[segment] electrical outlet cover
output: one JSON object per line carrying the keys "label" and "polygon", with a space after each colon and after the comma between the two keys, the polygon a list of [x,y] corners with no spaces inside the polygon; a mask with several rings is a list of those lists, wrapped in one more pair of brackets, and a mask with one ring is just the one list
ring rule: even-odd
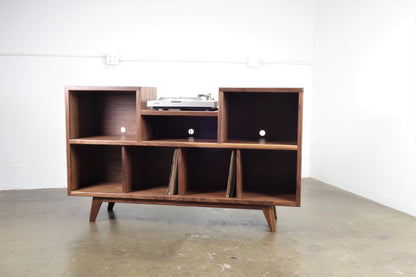
{"label": "electrical outlet cover", "polygon": [[120,56],[115,54],[107,54],[106,57],[106,63],[110,65],[115,65],[119,64],[120,60]]}

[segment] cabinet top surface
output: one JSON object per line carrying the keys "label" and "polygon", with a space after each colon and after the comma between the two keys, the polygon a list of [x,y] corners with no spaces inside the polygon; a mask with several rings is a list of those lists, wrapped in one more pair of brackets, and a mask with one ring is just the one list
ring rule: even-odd
{"label": "cabinet top surface", "polygon": [[218,89],[223,92],[299,92],[303,92],[303,88],[278,88],[264,87],[260,87],[254,88],[256,87],[248,88],[244,88],[232,87],[234,88],[226,87],[222,87]]}
{"label": "cabinet top surface", "polygon": [[65,90],[68,91],[74,90],[91,91],[112,91],[117,90],[126,91],[139,90],[145,87],[137,86],[65,86]]}
{"label": "cabinet top surface", "polygon": [[[303,92],[303,88],[282,88],[262,87],[253,87],[249,88],[245,87],[220,87],[219,90],[225,92]],[[74,86],[68,85],[70,86],[65,86],[65,90],[72,91],[70,90],[98,91],[124,90],[139,90],[142,88],[148,88],[141,86]]]}

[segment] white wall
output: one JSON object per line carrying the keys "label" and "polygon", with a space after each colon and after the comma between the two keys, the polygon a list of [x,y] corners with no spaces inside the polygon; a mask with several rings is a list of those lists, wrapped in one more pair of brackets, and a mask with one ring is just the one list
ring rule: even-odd
{"label": "white wall", "polygon": [[408,0],[362,0],[343,1],[317,0],[316,5],[316,64],[314,77],[312,151],[311,176],[331,184],[405,212],[416,216],[416,67],[416,1]]}
{"label": "white wall", "polygon": [[[217,96],[218,87],[238,86],[305,87],[305,94],[303,176],[309,176],[310,107],[312,92],[312,66],[308,65],[313,59],[314,2],[307,0],[247,1],[59,1],[0,0],[0,189],[60,187],[66,186],[65,154],[64,85],[130,85],[156,86],[160,95],[193,95],[203,92],[210,92]],[[285,64],[266,64],[254,69],[242,64],[219,63],[137,62],[123,62],[116,66],[105,65],[103,58],[85,57],[61,57],[65,55],[88,56],[102,55],[106,53],[120,54],[122,58],[175,59],[193,60],[198,59],[244,60],[249,56],[257,56],[265,60],[279,60],[305,63],[307,65]],[[46,56],[13,56],[17,53],[46,54]]]}
{"label": "white wall", "polygon": [[[303,176],[311,176],[416,216],[416,172],[416,80],[416,39],[415,0],[399,0],[333,1],[327,0],[221,1],[58,1],[0,0],[0,189],[62,187],[66,186],[64,108],[63,85],[134,85],[157,86],[160,95],[193,95],[204,91],[216,94],[219,86],[248,86],[305,87]],[[121,54],[122,58],[193,60],[243,60],[250,56],[257,56],[264,60],[294,61],[288,64],[269,64],[253,69],[242,64],[222,63],[125,62],[115,66],[106,65],[102,57],[61,57],[66,55],[83,56],[98,56],[107,53]],[[33,53],[47,55],[34,57],[9,55],[15,53]],[[316,64],[314,68],[308,64],[315,58]]]}

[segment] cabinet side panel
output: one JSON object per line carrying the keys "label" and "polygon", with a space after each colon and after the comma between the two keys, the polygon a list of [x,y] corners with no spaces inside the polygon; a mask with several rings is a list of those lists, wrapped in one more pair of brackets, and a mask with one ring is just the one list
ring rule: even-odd
{"label": "cabinet side panel", "polygon": [[221,144],[222,143],[227,140],[228,136],[228,126],[227,121],[228,123],[227,112],[227,104],[228,104],[225,98],[224,93],[225,92],[221,91],[219,93],[219,102],[218,123],[218,140]]}
{"label": "cabinet side panel", "polygon": [[65,90],[65,110],[66,130],[66,155],[67,165],[66,163],[67,169],[67,194],[70,195],[71,187],[71,178],[72,174],[71,169],[71,156],[69,140],[70,138],[70,121],[69,100],[69,91],[66,87]]}
{"label": "cabinet side panel", "polygon": [[296,198],[296,202],[297,206],[300,206],[301,200],[301,177],[302,171],[301,173],[302,153],[302,139],[303,119],[303,91],[299,93],[299,98],[298,96],[299,101],[298,120],[298,136],[297,143],[298,141],[297,160],[297,183]]}
{"label": "cabinet side panel", "polygon": [[68,185],[67,189],[69,195],[72,190],[75,190],[79,188],[78,186],[79,182],[79,172],[78,168],[79,168],[77,153],[72,147],[68,146],[68,163],[67,167],[68,177]]}
{"label": "cabinet side panel", "polygon": [[66,105],[67,113],[67,130],[68,134],[67,137],[70,138],[76,138],[80,136],[80,132],[78,122],[79,121],[78,106],[79,105],[78,98],[75,94],[70,91],[66,90],[67,98],[66,96],[67,101]]}

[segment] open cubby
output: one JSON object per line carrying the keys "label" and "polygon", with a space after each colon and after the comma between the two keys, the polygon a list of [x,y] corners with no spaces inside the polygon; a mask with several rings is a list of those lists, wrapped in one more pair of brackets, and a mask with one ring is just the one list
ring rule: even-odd
{"label": "open cubby", "polygon": [[[157,116],[144,115],[142,118],[145,131],[142,138],[144,140],[181,140],[185,139],[190,141],[195,140],[217,140],[217,117],[209,116]],[[193,134],[189,134],[189,129],[193,129]]]}
{"label": "open cubby", "polygon": [[231,153],[232,150],[228,149],[200,148],[183,148],[181,152],[179,167],[179,195],[198,196],[212,198],[226,198],[227,183]]}
{"label": "open cubby", "polygon": [[166,195],[169,181],[174,148],[166,147],[153,147],[131,146],[125,148],[125,178],[126,182],[125,187],[125,192],[129,192],[137,194],[160,195]]}
{"label": "open cubby", "polygon": [[241,173],[237,178],[241,177],[241,187],[239,192],[237,189],[237,194],[239,198],[246,198],[259,199],[264,198],[273,199],[273,197],[288,196],[294,201],[296,201],[297,186],[297,151],[285,151],[273,150],[269,151],[263,150],[240,150],[241,168]]}
{"label": "open cubby", "polygon": [[70,173],[70,184],[71,190],[75,191],[78,190],[82,192],[111,192],[122,193],[122,161],[121,146],[95,145],[71,145],[70,149],[70,153],[73,166]]}
{"label": "open cubby", "polygon": [[[299,99],[299,94],[291,92],[280,92],[276,93],[266,92],[242,92],[234,91],[230,92],[224,91],[224,101],[225,115],[224,113],[225,142],[249,142],[274,143],[297,144],[298,134],[298,121]],[[265,135],[260,137],[259,133],[261,130],[265,130]]]}
{"label": "open cubby", "polygon": [[91,90],[85,91],[69,90],[69,106],[70,112],[69,117],[69,135],[71,139],[77,138],[117,136],[130,138],[132,140],[136,140],[137,134],[136,95],[136,91],[95,91]]}

